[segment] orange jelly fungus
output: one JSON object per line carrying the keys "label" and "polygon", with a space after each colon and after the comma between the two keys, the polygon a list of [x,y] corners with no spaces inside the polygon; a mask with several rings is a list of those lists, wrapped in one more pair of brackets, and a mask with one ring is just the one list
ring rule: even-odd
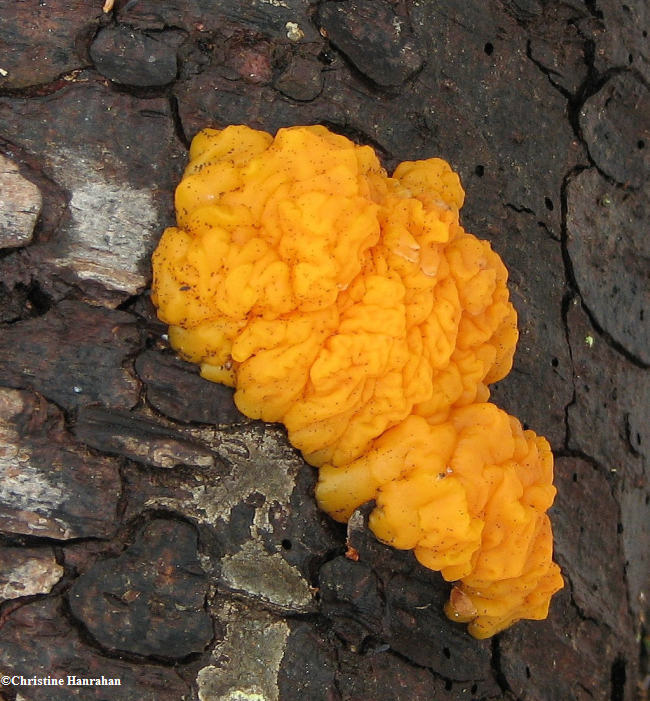
{"label": "orange jelly fungus", "polygon": [[445,611],[451,619],[468,622],[471,635],[486,638],[522,618],[545,619],[551,595],[564,585],[557,565],[552,562],[552,533],[546,512],[554,498],[552,455],[548,443],[488,401],[488,385],[509,373],[517,338],[516,313],[509,300],[506,268],[489,244],[464,231],[458,221],[464,195],[458,176],[440,159],[401,163],[389,178],[373,151],[319,126],[283,128],[274,136],[241,125],[204,130],[193,139],[188,167],[176,191],[177,227],[166,229],[153,256],[153,300],[169,330],[170,343],[186,359],[199,364],[204,378],[235,387],[236,406],[247,416],[286,425],[290,441],[320,473],[315,495],[321,508],[343,523],[360,504],[375,499],[369,525],[379,539],[400,549],[412,549],[419,562],[455,582]]}

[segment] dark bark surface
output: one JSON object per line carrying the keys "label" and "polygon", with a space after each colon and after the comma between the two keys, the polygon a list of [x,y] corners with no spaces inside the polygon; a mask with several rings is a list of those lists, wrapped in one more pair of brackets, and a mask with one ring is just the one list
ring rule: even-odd
{"label": "dark bark surface", "polygon": [[[146,699],[362,701],[493,699],[630,701],[647,696],[647,623],[650,570],[649,447],[650,443],[648,165],[650,118],[647,2],[509,0],[433,2],[426,0],[121,0],[105,15],[100,0],[0,0],[0,674],[38,677],[120,678],[121,687],[2,686],[0,699]],[[556,456],[555,551],[567,585],[553,600],[548,621],[520,623],[488,641],[475,641],[441,612],[449,586],[411,557],[379,544],[366,527],[364,508],[354,514],[347,531],[318,511],[313,498],[314,473],[291,447],[282,428],[249,420],[237,412],[229,389],[209,383],[172,353],[148,297],[149,259],[164,226],[173,221],[173,190],[183,170],[189,141],[199,129],[233,122],[273,131],[286,125],[319,123],[376,149],[389,171],[400,161],[441,155],[460,173],[467,195],[461,218],[466,229],[490,241],[507,265],[521,332],[513,373],[492,389],[494,401],[550,440]]]}

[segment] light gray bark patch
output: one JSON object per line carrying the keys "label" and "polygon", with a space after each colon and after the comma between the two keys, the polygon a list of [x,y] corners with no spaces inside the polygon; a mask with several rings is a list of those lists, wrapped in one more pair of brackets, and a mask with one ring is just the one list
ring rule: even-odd
{"label": "light gray bark patch", "polygon": [[11,248],[25,246],[32,241],[33,234],[42,206],[42,198],[39,188],[20,174],[17,165],[0,154],[0,248]]}
{"label": "light gray bark patch", "polygon": [[253,611],[235,602],[226,602],[218,613],[219,617],[228,621],[224,641],[216,646],[212,654],[213,663],[201,669],[197,677],[200,701],[279,701],[278,675],[290,630],[287,622],[276,619],[264,611]]}

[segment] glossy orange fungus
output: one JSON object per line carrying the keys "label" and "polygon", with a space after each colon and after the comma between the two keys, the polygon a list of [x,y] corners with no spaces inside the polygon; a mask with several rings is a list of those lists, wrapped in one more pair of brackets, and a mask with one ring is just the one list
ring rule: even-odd
{"label": "glossy orange fungus", "polygon": [[389,178],[371,148],[358,145],[319,126],[280,129],[275,137],[241,125],[219,130],[205,129],[192,140],[189,165],[176,192],[177,227],[166,230],[153,257],[153,300],[169,330],[170,343],[185,358],[200,365],[204,378],[236,387],[235,402],[244,415],[286,425],[290,441],[320,473],[315,497],[326,512],[343,523],[364,501],[376,500],[369,525],[378,538],[401,549],[412,549],[419,562],[455,582],[446,610],[449,618],[468,622],[471,635],[487,638],[520,618],[545,619],[551,595],[563,585],[558,566],[552,562],[552,533],[546,512],[554,498],[552,457],[548,443],[489,402],[487,385],[509,373],[518,334],[514,309],[509,301],[506,268],[489,244],[464,231],[458,220],[464,194],[458,176],[440,159],[401,163]]}

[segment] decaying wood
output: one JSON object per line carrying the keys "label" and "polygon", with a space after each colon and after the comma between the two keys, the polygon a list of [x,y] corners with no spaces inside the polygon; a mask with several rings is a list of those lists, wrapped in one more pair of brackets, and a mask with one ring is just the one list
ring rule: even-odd
{"label": "decaying wood", "polygon": [[[4,675],[120,678],[120,693],[92,687],[2,687],[0,698],[56,701],[67,698],[328,700],[593,699],[631,701],[641,694],[650,564],[648,461],[650,396],[648,342],[648,120],[647,8],[645,3],[500,1],[435,3],[421,0],[131,1],[52,0],[0,0],[0,595],[0,667]],[[521,335],[514,371],[492,391],[495,402],[550,439],[555,453],[558,496],[552,511],[556,551],[567,585],[554,599],[548,621],[519,623],[490,641],[475,641],[441,612],[450,586],[410,556],[378,544],[366,527],[367,507],[355,513],[347,530],[318,512],[313,499],[314,473],[287,442],[283,429],[249,420],[235,409],[230,389],[205,382],[171,351],[148,298],[150,255],[164,227],[173,221],[173,191],[186,161],[188,141],[199,128],[241,123],[271,131],[286,125],[320,123],[375,148],[389,170],[400,161],[441,155],[459,172],[467,193],[462,215],[465,228],[490,241],[510,269],[510,293],[518,311]]]}

